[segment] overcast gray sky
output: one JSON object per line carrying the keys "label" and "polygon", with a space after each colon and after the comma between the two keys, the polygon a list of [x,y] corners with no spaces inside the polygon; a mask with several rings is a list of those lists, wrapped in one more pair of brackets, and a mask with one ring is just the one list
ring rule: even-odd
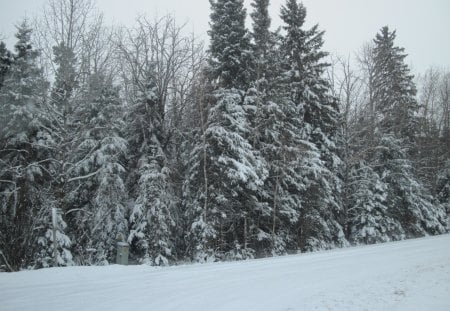
{"label": "overcast gray sky", "polygon": [[[389,25],[391,29],[397,29],[397,45],[404,47],[409,55],[408,63],[413,65],[414,72],[422,72],[431,65],[450,67],[450,0],[307,0],[303,0],[308,12],[307,20],[310,25],[318,23],[321,29],[325,30],[325,49],[330,52],[335,52],[344,56],[355,53],[364,43],[371,40],[382,26]],[[209,15],[209,0],[96,0],[97,6],[104,14],[108,22],[114,22],[126,25],[132,25],[137,14],[146,14],[153,16],[156,12],[160,15],[167,13],[173,13],[181,23],[189,20],[188,27],[201,37],[207,40],[207,35]],[[14,41],[13,36],[15,31],[14,24],[26,16],[31,17],[41,12],[46,0],[0,0],[0,37],[6,39],[10,48]],[[279,14],[279,8],[286,0],[271,0],[271,14],[274,27],[280,25]],[[248,6],[251,0],[244,0]]]}

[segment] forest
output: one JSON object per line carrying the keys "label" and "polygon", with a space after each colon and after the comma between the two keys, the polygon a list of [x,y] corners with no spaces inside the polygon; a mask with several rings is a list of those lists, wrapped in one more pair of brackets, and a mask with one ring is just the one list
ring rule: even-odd
{"label": "forest", "polygon": [[[103,265],[115,262],[117,240],[129,242],[131,262],[160,266],[189,262],[239,260],[385,242],[445,233],[450,229],[450,69],[433,67],[414,77],[406,60],[408,52],[396,44],[397,31],[383,25],[351,58],[330,54],[323,50],[324,31],[317,25],[306,27],[307,9],[299,0],[286,0],[279,13],[283,25],[273,31],[268,0],[253,0],[248,15],[243,0],[210,0],[210,27],[207,47],[172,16],[138,16],[133,27],[108,26],[92,0],[48,0],[42,17],[19,21],[13,50],[0,41],[0,264],[6,271],[51,267],[56,246],[58,266]],[[56,240],[52,232],[52,208],[58,208]]]}

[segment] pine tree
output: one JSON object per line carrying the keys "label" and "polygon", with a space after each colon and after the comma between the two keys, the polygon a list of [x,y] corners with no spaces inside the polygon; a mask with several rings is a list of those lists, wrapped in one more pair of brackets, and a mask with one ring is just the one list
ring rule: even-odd
{"label": "pine tree", "polygon": [[275,97],[272,102],[268,97],[266,104],[262,106],[259,125],[261,131],[259,148],[267,164],[268,176],[265,181],[263,195],[260,199],[268,205],[261,204],[259,211],[260,224],[259,240],[269,242],[266,248],[271,250],[267,253],[282,254],[297,247],[297,231],[296,226],[300,216],[302,205],[302,192],[306,189],[303,182],[302,169],[299,157],[307,157],[309,144],[303,140],[300,135],[301,122],[300,124],[298,107],[291,100],[284,100],[280,97]]}
{"label": "pine tree", "polygon": [[268,12],[269,0],[254,0],[251,4],[254,9],[250,15],[252,19],[252,24],[253,30],[251,34],[252,40],[252,56],[254,69],[251,71],[254,75],[255,85],[258,91],[263,91],[267,86],[268,80],[274,74],[271,70],[274,64],[273,51],[275,44],[275,35],[270,30],[271,20]]}
{"label": "pine tree", "polygon": [[[49,227],[49,224],[52,224],[52,216],[50,211],[54,208],[58,208],[57,201],[51,191],[45,191],[41,193],[41,198],[45,209],[41,209],[37,215],[40,225],[37,234],[37,244],[40,246],[35,251],[33,255],[33,268],[45,268],[55,266],[54,250],[55,244],[53,233],[53,228]],[[56,245],[57,249],[56,256],[56,265],[61,266],[69,266],[74,264],[73,255],[71,249],[73,245],[72,241],[66,232],[67,228],[67,223],[63,220],[63,215],[57,214],[55,231],[56,233]]]}
{"label": "pine tree", "polygon": [[228,88],[247,89],[250,75],[249,69],[251,64],[250,39],[245,25],[246,13],[243,0],[210,0],[211,8],[212,12],[210,16],[211,21],[210,24],[211,28],[208,32],[210,39],[210,44],[209,51],[210,55],[209,62],[212,81],[217,79],[219,87]]}
{"label": "pine tree", "polygon": [[324,71],[327,66],[322,60],[327,54],[321,50],[323,43],[323,32],[318,31],[318,25],[314,26],[310,29],[304,29],[306,14],[306,8],[295,0],[288,0],[281,10],[281,18],[284,23],[285,34],[281,50],[283,54],[282,76],[286,96],[296,104],[300,113],[300,117],[303,122],[301,132],[302,139],[310,144],[308,152],[309,156],[299,159],[304,170],[302,173],[306,187],[303,193],[302,215],[299,224],[299,242],[302,249],[326,248],[346,243],[342,228],[337,219],[342,206],[340,200],[340,192],[341,182],[338,174],[340,162],[336,146],[339,117],[337,100],[330,95],[330,87],[323,77]]}
{"label": "pine tree", "polygon": [[394,134],[398,137],[408,138],[412,141],[417,130],[417,120],[416,115],[418,111],[418,105],[415,97],[416,93],[416,89],[413,78],[408,67],[405,63],[406,54],[404,54],[404,48],[397,47],[394,43],[396,36],[396,31],[390,32],[388,27],[384,26],[374,40],[375,45],[374,50],[374,75],[373,79],[374,97],[373,98],[375,109],[379,117],[379,124],[380,130],[384,133]]}
{"label": "pine tree", "polygon": [[349,236],[352,242],[370,244],[390,241],[392,239],[398,239],[402,238],[402,231],[400,223],[393,218],[389,213],[387,205],[387,185],[374,170],[363,161],[352,166],[348,182],[349,182],[350,193],[348,214],[351,225]]}
{"label": "pine tree", "polygon": [[404,147],[403,140],[391,135],[383,135],[375,153],[374,153],[372,162],[381,178],[387,185],[387,197],[388,215],[400,223],[403,232],[395,232],[391,233],[394,239],[398,239],[402,237],[403,233],[407,237],[413,237],[422,236],[428,234],[439,234],[445,232],[445,213],[441,205],[433,205],[433,201],[428,191],[417,178],[411,161],[408,157],[408,149]]}
{"label": "pine tree", "polygon": [[[78,85],[76,69],[76,60],[74,51],[70,48],[64,45],[64,43],[61,43],[53,48],[54,62],[56,64],[57,68],[55,76],[55,80],[51,94],[52,103],[60,114],[58,122],[63,126],[70,126],[70,119],[73,113],[74,108],[73,97],[74,93],[79,85]],[[59,130],[68,130],[63,128]]]}
{"label": "pine tree", "polygon": [[127,239],[131,246],[131,253],[137,260],[151,264],[164,265],[175,259],[174,240],[175,221],[172,217],[178,200],[174,192],[166,144],[167,135],[164,122],[165,106],[161,104],[162,100],[157,86],[151,77],[147,77],[144,88],[137,92],[126,118],[128,124],[126,132],[130,151],[127,166],[129,191],[132,201],[132,209],[129,220],[130,233]]}
{"label": "pine tree", "polygon": [[54,160],[51,164],[50,171],[52,175],[52,191],[54,194],[55,206],[66,213],[71,207],[71,202],[68,201],[69,186],[67,182],[69,178],[69,168],[72,167],[71,158],[72,153],[71,144],[73,144],[77,131],[74,118],[75,100],[75,95],[78,85],[76,79],[75,66],[76,60],[73,51],[63,44],[53,47],[54,60],[53,58],[56,69],[54,82],[50,94],[50,100],[46,103],[47,117],[49,121],[50,135],[49,142],[53,151],[51,155]]}
{"label": "pine tree", "polygon": [[251,15],[253,22],[252,42],[253,46],[253,75],[255,89],[249,89],[246,101],[254,107],[250,120],[253,130],[249,140],[253,146],[262,155],[268,173],[258,197],[259,201],[253,217],[258,220],[254,225],[256,230],[255,241],[259,255],[280,254],[286,253],[288,249],[296,249],[296,230],[295,225],[299,218],[301,208],[300,189],[305,189],[302,180],[301,171],[297,157],[303,154],[305,143],[300,136],[301,123],[299,118],[300,112],[294,102],[284,96],[280,81],[281,64],[280,36],[270,31],[270,18],[268,14],[269,1],[252,1],[254,9]]}
{"label": "pine tree", "polygon": [[394,233],[392,238],[401,238],[404,234],[408,237],[420,236],[428,233],[435,234],[445,232],[445,215],[440,205],[433,205],[431,197],[416,175],[411,160],[411,152],[415,149],[414,140],[417,130],[416,114],[418,107],[415,97],[416,89],[409,71],[408,66],[403,62],[406,56],[403,49],[394,45],[395,31],[391,33],[387,27],[383,27],[376,37],[373,57],[374,65],[373,90],[374,89],[373,104],[377,118],[375,133],[376,152],[371,155],[371,164],[387,185],[387,203],[389,215],[401,224],[403,232]]}
{"label": "pine tree", "polygon": [[126,217],[126,191],[123,179],[125,171],[123,164],[127,148],[126,141],[122,136],[122,129],[124,128],[122,104],[119,95],[119,90],[100,73],[90,76],[88,85],[73,113],[73,117],[78,120],[75,135],[71,145],[72,154],[69,161],[73,164],[68,171],[67,190],[67,201],[73,209],[71,216],[72,233],[77,239],[76,249],[77,260],[85,264],[102,264],[114,260],[116,243],[116,237],[120,235],[125,236],[128,232]]}
{"label": "pine tree", "polygon": [[[253,257],[255,249],[254,240],[256,232],[254,224],[254,212],[258,205],[258,195],[266,174],[262,158],[252,145],[249,139],[251,135],[251,120],[256,109],[246,88],[250,85],[251,69],[251,56],[249,36],[245,27],[245,11],[242,0],[219,1],[211,1],[212,14],[211,18],[209,67],[206,69],[211,87],[208,95],[207,106],[198,109],[202,125],[197,133],[199,138],[193,149],[191,168],[188,173],[185,192],[191,195],[186,201],[191,223],[189,235],[193,258],[199,261],[221,259],[240,259]],[[194,185],[198,186],[196,190],[192,189]]]}
{"label": "pine tree", "polygon": [[193,92],[194,96],[194,102],[192,106],[188,107],[186,119],[188,126],[190,139],[186,140],[183,146],[183,164],[185,168],[185,174],[183,186],[182,204],[184,212],[183,215],[185,219],[185,231],[187,238],[186,247],[191,260],[202,262],[215,260],[215,249],[213,244],[216,232],[212,222],[209,222],[209,196],[208,192],[209,188],[208,171],[208,146],[205,133],[208,126],[207,121],[208,114],[213,100],[213,88],[205,70],[194,84]]}
{"label": "pine tree", "polygon": [[[75,104],[74,93],[77,86],[74,68],[76,62],[73,51],[62,44],[53,48],[54,56],[54,61],[56,69],[54,82],[51,89],[50,96],[43,106],[43,114],[45,118],[45,127],[47,130],[47,134],[45,138],[46,145],[49,151],[48,156],[50,160],[48,167],[50,185],[46,196],[45,196],[48,208],[57,208],[64,214],[65,222],[61,217],[58,222],[58,241],[62,248],[61,253],[58,260],[60,265],[73,264],[73,253],[66,251],[69,246],[73,249],[77,246],[70,243],[71,240],[77,240],[73,233],[73,220],[70,214],[65,214],[75,207],[69,199],[70,187],[68,183],[69,175],[69,170],[72,166],[71,158],[72,152],[71,145],[76,134],[76,128],[74,120],[73,112]],[[48,266],[51,255],[51,244],[49,240],[53,238],[49,227],[40,237],[40,243],[44,248],[40,254],[40,261],[42,266]],[[50,214],[46,220],[50,223]]]}
{"label": "pine tree", "polygon": [[256,53],[256,56],[260,56],[264,59],[266,55],[271,33],[270,32],[271,19],[268,12],[269,0],[254,0],[250,5],[255,9],[250,15],[253,21],[252,25],[253,29],[252,36],[254,43]]}
{"label": "pine tree", "polygon": [[[192,229],[203,236],[194,239],[202,244],[194,246],[199,252],[193,256],[201,261],[200,254],[203,258],[232,259],[241,259],[253,256],[254,249],[250,246],[251,230],[250,221],[258,202],[256,194],[261,186],[265,175],[264,165],[261,158],[255,151],[246,138],[249,130],[246,112],[245,101],[240,91],[235,90],[219,90],[214,94],[217,101],[209,111],[208,120],[204,134],[204,146],[199,145],[196,149],[199,153],[198,159],[202,161],[195,166],[200,172],[195,175],[198,179],[198,184],[203,188],[207,179],[207,191],[197,193],[198,197],[194,200],[199,203],[207,199],[207,204],[198,206],[193,222]],[[201,156],[200,152],[204,152],[205,156]],[[202,174],[206,174],[206,178],[202,178]]]}
{"label": "pine tree", "polygon": [[174,241],[175,239],[175,222],[171,214],[174,209],[175,200],[170,178],[170,173],[166,167],[161,167],[157,158],[158,156],[151,158],[148,163],[143,163],[140,171],[139,194],[129,220],[133,223],[128,240],[136,245],[141,261],[153,265],[167,265],[175,259]]}
{"label": "pine tree", "polygon": [[44,97],[46,85],[42,78],[42,71],[37,66],[37,62],[38,52],[31,47],[31,29],[25,21],[18,28],[16,36],[18,40],[15,46],[14,67],[10,69],[4,80],[4,88],[2,91],[2,105],[3,111],[2,116],[8,116],[4,120],[2,131],[3,136],[17,143],[21,143],[21,139],[26,141],[26,135],[38,128],[37,119],[35,123],[32,117],[37,115],[42,104]]}
{"label": "pine tree", "polygon": [[2,192],[5,196],[3,203],[9,207],[5,212],[5,223],[2,227],[2,234],[6,238],[1,240],[13,244],[1,245],[2,249],[7,250],[10,263],[16,268],[28,265],[41,266],[46,266],[52,253],[54,243],[58,243],[58,263],[64,265],[72,264],[72,257],[69,250],[70,241],[63,232],[64,222],[60,220],[61,225],[57,235],[58,241],[53,241],[53,237],[48,234],[51,230],[49,221],[51,214],[51,193],[48,193],[49,167],[49,144],[50,138],[44,106],[47,86],[42,71],[37,65],[39,53],[31,46],[31,38],[32,30],[25,20],[18,28],[14,59],[4,79],[0,94],[1,109],[4,122],[1,131],[2,148],[1,152],[2,164],[1,179],[8,182],[2,186]]}

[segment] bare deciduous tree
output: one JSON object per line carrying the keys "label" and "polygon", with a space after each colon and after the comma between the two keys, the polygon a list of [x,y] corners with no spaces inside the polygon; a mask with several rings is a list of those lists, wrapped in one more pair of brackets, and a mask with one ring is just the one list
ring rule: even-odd
{"label": "bare deciduous tree", "polygon": [[193,37],[183,35],[184,27],[176,24],[173,16],[167,16],[160,18],[150,19],[146,17],[138,18],[136,28],[129,30],[123,29],[116,38],[116,45],[118,49],[118,56],[122,59],[121,66],[122,77],[126,85],[125,89],[127,98],[132,102],[138,93],[144,93],[148,91],[148,84],[154,85],[158,104],[157,110],[163,119],[170,109],[174,108],[174,103],[178,103],[175,108],[180,109],[187,100],[194,78],[198,75],[203,58],[202,45]]}
{"label": "bare deciduous tree", "polygon": [[[51,76],[57,70],[53,61],[54,57],[53,49],[56,46],[62,45],[73,51],[78,64],[77,72],[86,74],[86,61],[88,64],[94,61],[91,57],[98,56],[98,50],[101,45],[99,41],[104,37],[102,14],[98,13],[93,0],[49,0],[43,10],[43,14],[35,19],[36,34],[34,40],[36,44],[42,52],[42,63]],[[97,53],[93,52],[97,49]]]}

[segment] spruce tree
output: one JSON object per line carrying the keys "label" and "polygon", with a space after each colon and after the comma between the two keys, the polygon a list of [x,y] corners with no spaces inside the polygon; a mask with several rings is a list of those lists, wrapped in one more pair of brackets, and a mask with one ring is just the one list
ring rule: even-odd
{"label": "spruce tree", "polygon": [[31,44],[31,36],[32,30],[25,20],[19,27],[16,36],[18,40],[15,46],[14,62],[14,67],[9,69],[4,79],[4,88],[2,91],[2,105],[3,111],[2,115],[7,117],[3,123],[2,132],[6,137],[15,142],[20,143],[22,139],[27,140],[26,135],[37,129],[39,120],[34,121],[33,117],[39,113],[39,108],[42,106],[47,85],[42,78],[43,77],[41,69],[37,65],[38,51],[34,50]]}
{"label": "spruce tree", "polygon": [[[75,98],[74,94],[77,87],[76,75],[74,67],[76,61],[73,51],[65,45],[61,44],[53,48],[53,59],[56,70],[55,77],[51,90],[50,95],[44,106],[46,124],[45,125],[48,130],[48,137],[46,137],[46,142],[48,146],[50,160],[48,169],[51,186],[49,189],[50,193],[47,197],[47,205],[53,208],[58,208],[63,213],[65,221],[58,226],[61,233],[61,244],[67,247],[70,240],[75,240],[74,231],[74,222],[71,214],[65,215],[73,208],[77,208],[80,206],[75,205],[75,200],[71,200],[69,195],[71,190],[68,181],[70,173],[69,170],[73,167],[72,163],[73,149],[72,150],[73,141],[77,133],[73,113],[75,105]],[[48,230],[41,242],[42,245],[51,245],[46,241],[51,235],[51,231]],[[44,256],[46,252],[52,254],[50,249],[39,256]],[[70,244],[71,248],[75,249],[76,245]]]}
{"label": "spruce tree", "polygon": [[139,261],[153,265],[167,265],[175,260],[175,222],[172,214],[175,208],[174,192],[172,186],[170,178],[170,172],[167,167],[161,167],[157,157],[149,159],[150,163],[143,163],[140,170],[139,193],[130,217],[132,225],[128,240],[135,244],[136,250],[139,254]]}
{"label": "spruce tree", "polygon": [[68,130],[75,106],[73,98],[75,92],[79,84],[77,80],[76,63],[77,62],[74,51],[69,47],[65,46],[63,42],[53,48],[54,59],[53,60],[56,66],[55,81],[52,88],[51,99],[55,109],[61,113],[57,120],[60,124],[60,131]]}
{"label": "spruce tree", "polygon": [[77,121],[76,132],[70,145],[72,151],[70,158],[71,167],[68,171],[66,200],[72,209],[70,213],[71,225],[71,231],[76,240],[75,246],[77,259],[84,264],[99,264],[111,262],[115,259],[116,237],[120,235],[125,236],[128,232],[126,217],[126,191],[123,179],[125,171],[123,164],[127,148],[126,141],[122,136],[124,127],[122,103],[119,97],[119,90],[100,73],[90,75],[87,85],[72,115]]}
{"label": "spruce tree", "polygon": [[249,68],[252,60],[250,50],[250,40],[248,32],[245,26],[246,13],[243,0],[210,0],[212,13],[210,15],[210,29],[208,33],[210,37],[210,44],[209,51],[210,55],[209,62],[212,81],[217,79],[219,87],[228,88],[247,89],[250,76]]}
{"label": "spruce tree", "polygon": [[416,114],[418,107],[415,97],[416,89],[408,67],[404,62],[406,55],[402,52],[405,50],[394,45],[394,41],[396,36],[395,31],[391,32],[384,26],[374,40],[375,44],[373,56],[374,66],[373,88],[374,92],[373,101],[376,116],[375,141],[377,151],[370,155],[370,163],[387,185],[387,198],[388,214],[401,224],[403,232],[393,232],[393,238],[421,236],[428,233],[435,234],[445,232],[445,214],[441,205],[433,205],[431,196],[416,175],[411,159],[411,154],[415,148],[414,139],[417,132]]}
{"label": "spruce tree", "polygon": [[303,169],[302,176],[306,188],[303,192],[302,209],[298,231],[300,247],[304,249],[326,248],[336,245],[344,245],[346,241],[341,226],[337,220],[342,207],[340,196],[341,182],[339,176],[340,160],[337,151],[337,142],[339,116],[337,101],[330,93],[330,86],[323,77],[324,71],[328,65],[321,60],[328,54],[321,50],[323,43],[323,32],[319,31],[317,24],[309,29],[305,29],[306,8],[295,0],[288,0],[281,10],[281,18],[284,23],[285,34],[281,48],[283,54],[282,77],[285,95],[295,103],[298,108],[302,122],[301,135],[302,139],[310,144],[307,148],[308,156],[299,157],[300,165]]}
{"label": "spruce tree", "polygon": [[269,255],[286,253],[288,249],[296,249],[296,230],[295,225],[298,221],[301,207],[300,190],[305,188],[302,182],[301,170],[297,158],[302,153],[305,143],[300,136],[301,122],[299,117],[300,113],[295,103],[283,94],[281,79],[281,70],[280,65],[282,57],[280,49],[280,36],[269,29],[271,21],[268,12],[269,1],[264,0],[251,2],[254,9],[251,15],[253,22],[252,40],[254,65],[252,83],[256,88],[249,90],[246,101],[252,104],[255,112],[250,119],[253,130],[249,140],[263,158],[268,174],[260,193],[258,206],[253,217],[258,220],[255,226],[257,231],[255,244],[260,255]]}
{"label": "spruce tree", "polygon": [[48,113],[49,125],[51,129],[51,137],[50,142],[52,151],[52,158],[55,160],[51,162],[52,184],[52,191],[54,194],[55,206],[66,212],[72,207],[68,197],[70,191],[70,187],[67,182],[69,178],[69,170],[72,166],[72,147],[77,132],[77,128],[74,114],[74,110],[76,106],[76,94],[78,87],[78,83],[76,79],[75,65],[76,61],[73,51],[62,43],[60,45],[53,47],[53,60],[56,70],[55,75],[55,79],[52,86],[49,100],[46,105]]}
{"label": "spruce tree", "polygon": [[255,0],[250,4],[254,9],[250,15],[252,19],[252,28],[253,26],[252,36],[254,43],[256,52],[256,56],[261,56],[265,58],[267,51],[267,47],[269,43],[271,33],[270,32],[271,19],[268,12],[269,0]]}
{"label": "spruce tree", "polygon": [[[154,79],[150,76],[146,76],[144,81],[135,81],[136,84],[142,83],[144,85],[136,85],[137,92],[132,98],[126,118],[127,125],[126,132],[129,148],[126,167],[128,171],[127,180],[129,194],[133,202],[129,219],[129,226],[130,230],[128,240],[131,246],[131,255],[140,262],[146,262],[150,264],[165,265],[174,260],[176,252],[174,248],[175,233],[175,223],[173,218],[174,210],[178,201],[173,188],[172,177],[167,149],[168,135],[165,126],[165,103]],[[152,68],[157,65],[152,63],[149,68]]]}
{"label": "spruce tree", "polygon": [[[383,135],[380,140],[377,150],[373,155],[372,164],[387,185],[387,196],[388,216],[400,223],[405,237],[413,237],[422,236],[428,234],[437,234],[445,232],[445,212],[441,205],[437,204],[433,204],[433,200],[428,191],[417,178],[412,162],[408,156],[408,148],[405,147],[403,140],[391,135]],[[402,236],[397,232],[392,232],[393,239],[398,239]]]}
{"label": "spruce tree", "polygon": [[269,254],[284,254],[288,249],[297,249],[297,227],[302,207],[302,191],[306,190],[303,181],[302,168],[298,157],[305,157],[309,155],[308,149],[309,144],[303,140],[300,135],[301,122],[298,117],[299,113],[298,108],[292,101],[278,97],[272,98],[268,97],[261,110],[259,126],[261,130],[259,141],[259,147],[267,165],[268,175],[265,180],[263,194],[260,205],[258,218],[260,221],[258,237]]}
{"label": "spruce tree", "polygon": [[205,112],[202,111],[203,125],[198,143],[194,150],[198,153],[194,158],[200,162],[192,163],[198,173],[190,171],[189,183],[200,185],[201,192],[192,193],[196,197],[189,199],[192,217],[191,236],[194,242],[193,249],[193,256],[196,260],[223,259],[240,259],[254,256],[256,231],[253,223],[255,211],[258,207],[258,195],[261,189],[266,172],[262,158],[250,141],[252,131],[250,119],[254,118],[255,106],[252,100],[252,91],[247,92],[252,74],[250,43],[245,23],[246,12],[242,0],[219,0],[211,2],[210,52],[208,74],[212,86],[210,104]]}
{"label": "spruce tree", "polygon": [[9,245],[1,245],[2,249],[7,250],[7,256],[10,262],[15,268],[24,267],[28,265],[39,267],[50,265],[53,255],[53,245],[57,244],[58,264],[67,265],[72,264],[72,256],[69,248],[71,244],[64,232],[65,224],[60,216],[56,242],[51,234],[51,210],[53,206],[52,194],[49,190],[50,155],[49,150],[51,139],[48,130],[49,122],[45,108],[47,84],[38,65],[38,59],[39,53],[32,47],[31,40],[32,30],[25,20],[18,28],[16,36],[18,40],[15,46],[14,59],[5,76],[0,93],[1,110],[4,121],[0,134],[2,143],[1,156],[2,160],[1,179],[8,182],[2,185],[2,193],[6,196],[3,201],[7,206],[5,217],[0,218],[6,223],[2,225],[2,243],[13,243]]}
{"label": "spruce tree", "polygon": [[393,134],[397,137],[408,138],[412,141],[417,130],[417,119],[416,115],[419,107],[415,97],[416,93],[416,88],[408,66],[405,62],[406,55],[404,49],[395,45],[396,31],[391,32],[386,25],[380,31],[374,40],[375,45],[373,53],[374,69],[373,85],[374,93],[373,97],[374,107],[379,119],[379,128],[384,133]]}
{"label": "spruce tree", "polygon": [[[246,138],[249,133],[249,124],[241,92],[233,89],[216,91],[214,95],[216,103],[208,112],[208,120],[201,139],[204,145],[200,144],[194,149],[198,155],[194,156],[199,162],[193,164],[198,173],[192,174],[200,188],[205,191],[197,192],[194,201],[201,206],[191,206],[196,210],[193,220],[192,229],[196,232],[191,235],[197,243],[194,247],[196,251],[192,256],[198,260],[213,259],[241,259],[253,256],[254,246],[250,242],[253,234],[251,226],[252,217],[258,201],[256,195],[262,184],[265,173],[263,162],[261,158]],[[194,235],[203,234],[199,238]]]}
{"label": "spruce tree", "polygon": [[350,194],[348,203],[349,205],[348,214],[350,225],[349,239],[354,243],[358,243],[370,244],[390,241],[392,239],[398,239],[402,237],[402,233],[401,224],[390,215],[387,206],[387,183],[369,166],[363,160],[351,167],[348,181]]}
{"label": "spruce tree", "polygon": [[269,0],[254,0],[251,4],[254,9],[250,15],[252,19],[252,31],[251,35],[252,41],[252,56],[254,69],[251,71],[254,75],[253,80],[256,82],[254,84],[258,91],[264,91],[267,87],[268,79],[275,73],[270,71],[272,70],[275,62],[273,50],[275,45],[275,35],[270,31],[271,19],[268,12],[269,4]]}
{"label": "spruce tree", "polygon": [[207,121],[209,110],[214,98],[212,95],[213,89],[207,74],[204,70],[196,81],[193,88],[194,100],[193,104],[189,106],[186,112],[185,121],[189,129],[187,137],[192,138],[186,140],[183,145],[183,150],[182,161],[185,173],[183,185],[182,204],[184,210],[183,214],[185,221],[186,247],[191,260],[202,262],[215,259],[215,251],[213,243],[214,239],[216,233],[212,223],[208,221],[210,212],[209,209],[208,193],[209,185],[207,164],[209,164],[207,151],[208,145],[207,145],[205,133],[208,126]]}

